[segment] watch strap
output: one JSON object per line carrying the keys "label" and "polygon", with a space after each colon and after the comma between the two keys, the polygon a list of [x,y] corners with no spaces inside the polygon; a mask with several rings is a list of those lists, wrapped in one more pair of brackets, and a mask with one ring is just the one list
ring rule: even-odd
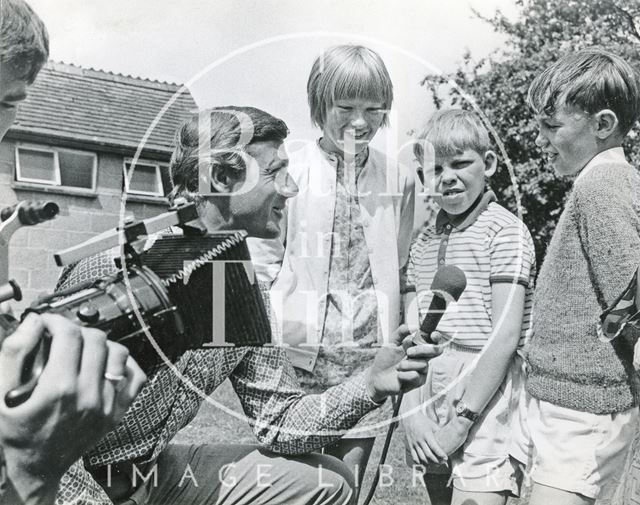
{"label": "watch strap", "polygon": [[480,417],[480,413],[475,412],[469,409],[465,403],[461,400],[459,400],[454,403],[455,410],[458,417],[463,417],[475,423]]}

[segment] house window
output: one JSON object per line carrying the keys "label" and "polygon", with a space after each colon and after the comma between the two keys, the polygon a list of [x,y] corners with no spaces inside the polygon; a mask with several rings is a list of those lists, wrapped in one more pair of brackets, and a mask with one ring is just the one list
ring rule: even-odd
{"label": "house window", "polygon": [[53,186],[59,186],[95,190],[95,184],[97,157],[95,153],[43,146],[23,145],[16,145],[16,172],[15,177],[17,181]]}
{"label": "house window", "polygon": [[156,162],[151,161],[139,160],[134,165],[133,160],[129,159],[124,162],[124,181],[125,191],[130,194],[163,197],[168,187],[165,175],[166,167]]}

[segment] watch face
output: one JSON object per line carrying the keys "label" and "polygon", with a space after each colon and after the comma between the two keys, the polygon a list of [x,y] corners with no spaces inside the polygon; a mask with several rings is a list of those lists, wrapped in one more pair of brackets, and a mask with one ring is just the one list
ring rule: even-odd
{"label": "watch face", "polygon": [[459,402],[460,403],[457,403],[455,408],[456,414],[460,415],[461,414],[464,412],[464,405]]}

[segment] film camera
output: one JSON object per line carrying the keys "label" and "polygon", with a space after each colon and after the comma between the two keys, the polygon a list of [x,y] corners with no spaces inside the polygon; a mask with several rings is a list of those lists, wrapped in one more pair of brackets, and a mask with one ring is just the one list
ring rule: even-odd
{"label": "film camera", "polygon": [[[22,317],[31,312],[60,314],[78,324],[102,329],[109,339],[124,344],[146,373],[163,363],[172,362],[187,350],[210,347],[245,345],[264,345],[271,341],[270,327],[261,295],[252,269],[244,231],[207,232],[193,203],[180,203],[158,216],[146,220],[128,223],[54,255],[57,266],[65,267],[60,284],[63,288],[38,299],[23,313]],[[37,224],[57,216],[58,206],[52,202],[22,202],[0,212],[0,302],[22,299],[18,284],[8,278],[8,246],[11,235],[21,226]],[[29,397],[46,362],[49,338],[45,338],[28,362],[22,385],[5,396],[8,407],[18,405]],[[74,279],[85,277],[91,263],[97,261],[110,266],[111,273],[77,283]],[[11,315],[0,315],[0,325],[8,334],[19,324]],[[173,230],[170,234],[156,235],[164,230]]]}

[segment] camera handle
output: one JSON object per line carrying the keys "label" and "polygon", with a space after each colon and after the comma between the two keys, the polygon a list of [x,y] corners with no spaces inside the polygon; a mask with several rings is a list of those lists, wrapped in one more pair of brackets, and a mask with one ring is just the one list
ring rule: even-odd
{"label": "camera handle", "polygon": [[9,244],[12,236],[21,226],[28,225],[34,225],[52,219],[59,213],[59,206],[53,202],[29,201],[22,201],[15,205],[0,210],[0,303],[13,299],[19,302],[22,298],[22,294],[20,288],[16,282],[9,278]]}
{"label": "camera handle", "polygon": [[[20,301],[23,297],[19,286],[13,279],[9,279],[9,246],[12,235],[22,226],[35,225],[47,220],[53,219],[59,212],[59,206],[53,202],[29,201],[23,201],[13,206],[0,209],[0,303],[11,300]],[[31,393],[34,388],[47,361],[50,344],[50,337],[47,334],[27,357],[23,373],[22,385],[8,393],[5,398],[5,402],[8,407],[13,407],[23,402]],[[12,334],[20,323],[10,314],[0,314],[0,344],[6,335]]]}
{"label": "camera handle", "polygon": [[0,224],[0,302],[4,302],[13,299],[19,302],[22,298],[22,294],[18,285],[13,279],[9,279],[9,242],[14,232],[22,226],[19,217],[18,207],[17,206],[8,219]]}

